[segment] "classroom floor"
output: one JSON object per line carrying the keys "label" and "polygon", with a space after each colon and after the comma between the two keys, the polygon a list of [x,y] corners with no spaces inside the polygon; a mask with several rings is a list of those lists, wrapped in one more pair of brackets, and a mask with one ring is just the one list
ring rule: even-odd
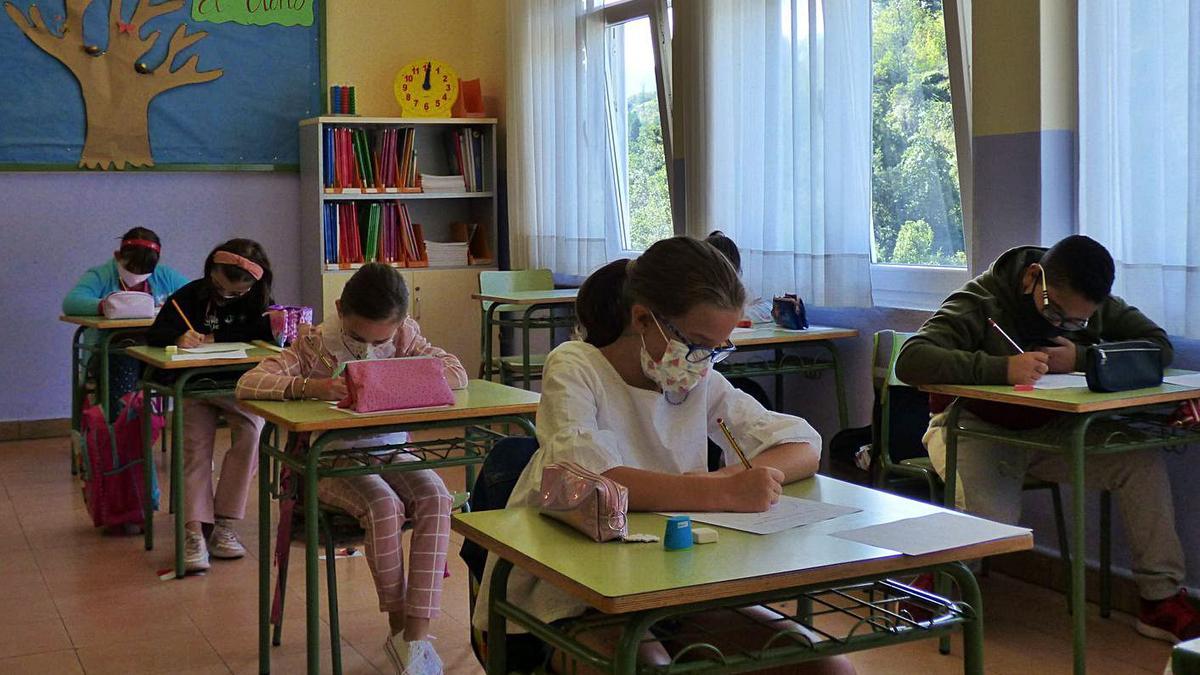
{"label": "classroom floor", "polygon": [[[0,444],[0,673],[251,673],[256,671],[257,541],[253,509],[240,533],[252,556],[239,561],[214,561],[210,573],[177,581],[159,581],[155,571],[170,566],[171,536],[169,517],[160,513],[155,520],[157,548],[144,552],[141,537],[104,537],[92,528],[77,486],[67,471],[67,440],[60,438]],[[983,581],[987,673],[1021,675],[1071,672],[1070,621],[1061,595],[995,574]],[[378,612],[370,574],[362,557],[337,563],[345,673],[389,673],[382,645],[387,632],[386,618]],[[1132,630],[1130,617],[1121,614],[1105,621],[1089,606],[1089,674],[1108,675],[1160,674],[1169,654],[1169,645],[1140,637]],[[450,576],[443,597],[443,615],[432,624],[438,650],[450,675],[482,673],[469,648],[466,571],[456,553],[462,538],[452,535]],[[949,657],[939,655],[933,642],[924,641],[851,656],[861,673],[938,675],[962,672],[960,644]],[[304,671],[302,552],[295,548],[286,606],[283,645],[273,650],[273,670],[279,674]],[[461,472],[446,479],[452,490],[461,480]],[[327,626],[321,629],[327,649]]]}

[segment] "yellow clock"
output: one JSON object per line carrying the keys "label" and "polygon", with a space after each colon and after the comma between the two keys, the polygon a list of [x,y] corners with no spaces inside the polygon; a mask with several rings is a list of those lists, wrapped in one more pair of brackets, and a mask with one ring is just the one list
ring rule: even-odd
{"label": "yellow clock", "polygon": [[435,59],[419,59],[406,65],[398,72],[394,82],[394,92],[405,116],[414,117],[449,117],[459,92],[458,86],[459,82],[456,72],[447,64]]}

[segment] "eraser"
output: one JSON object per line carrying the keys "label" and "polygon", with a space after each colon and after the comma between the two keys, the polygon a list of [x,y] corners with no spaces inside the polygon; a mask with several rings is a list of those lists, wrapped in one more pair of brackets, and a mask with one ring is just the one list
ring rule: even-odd
{"label": "eraser", "polygon": [[702,544],[713,543],[717,541],[719,536],[717,530],[711,528],[699,527],[692,529],[693,540],[695,544]]}
{"label": "eraser", "polygon": [[169,345],[165,347],[165,352],[168,354],[173,354],[177,353],[178,349],[177,345]]}
{"label": "eraser", "polygon": [[1034,385],[1014,385],[1014,390],[1017,391],[1024,391],[1022,392],[1034,391]]}

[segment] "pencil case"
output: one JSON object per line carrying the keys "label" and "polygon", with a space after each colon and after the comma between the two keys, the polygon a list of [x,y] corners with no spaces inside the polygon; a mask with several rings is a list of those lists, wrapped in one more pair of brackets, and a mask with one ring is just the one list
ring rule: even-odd
{"label": "pencil case", "polygon": [[153,296],[147,293],[132,291],[116,291],[105,297],[102,302],[102,313],[106,318],[113,319],[151,318],[155,316],[155,306]]}
{"label": "pencil case", "polygon": [[1085,373],[1089,389],[1096,392],[1117,392],[1156,386],[1162,384],[1163,372],[1160,347],[1152,342],[1144,340],[1100,343],[1089,347],[1085,353],[1086,365]]}
{"label": "pencil case", "polygon": [[567,524],[598,543],[626,537],[628,533],[627,524],[628,492],[626,488],[613,480],[570,462],[561,462],[548,465],[543,469],[540,490],[540,513]]}
{"label": "pencil case", "polygon": [[296,306],[270,305],[267,310],[272,312],[270,316],[272,333],[280,346],[287,346],[299,338],[299,325],[313,325],[313,308],[306,306]]}
{"label": "pencil case", "polygon": [[792,330],[804,330],[809,326],[803,301],[795,294],[788,293],[781,296],[773,297],[771,315],[777,325],[782,328]]}
{"label": "pencil case", "polygon": [[361,413],[452,405],[456,400],[446,379],[442,361],[434,357],[419,357],[350,361],[345,364],[344,378],[348,394],[337,406]]}

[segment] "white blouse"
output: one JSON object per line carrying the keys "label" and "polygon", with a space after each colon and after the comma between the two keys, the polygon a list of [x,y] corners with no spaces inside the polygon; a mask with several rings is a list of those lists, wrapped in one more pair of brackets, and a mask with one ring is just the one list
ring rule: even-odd
{"label": "white blouse", "polygon": [[[581,341],[569,341],[552,350],[545,361],[541,398],[536,420],[539,448],[515,485],[507,506],[536,506],[543,467],[556,462],[571,461],[599,474],[619,466],[675,474],[707,471],[707,442],[711,437],[724,451],[727,465],[739,462],[716,423],[722,417],[748,457],[785,442],[805,442],[820,450],[821,437],[803,418],[767,411],[753,397],[733,387],[719,372],[711,371],[680,405],[672,405],[661,393],[629,386],[596,347]],[[510,574],[508,599],[517,602],[545,623],[579,615],[587,609],[587,604],[517,568]],[[488,595],[495,558],[489,554],[473,618],[474,626],[486,630]]]}

